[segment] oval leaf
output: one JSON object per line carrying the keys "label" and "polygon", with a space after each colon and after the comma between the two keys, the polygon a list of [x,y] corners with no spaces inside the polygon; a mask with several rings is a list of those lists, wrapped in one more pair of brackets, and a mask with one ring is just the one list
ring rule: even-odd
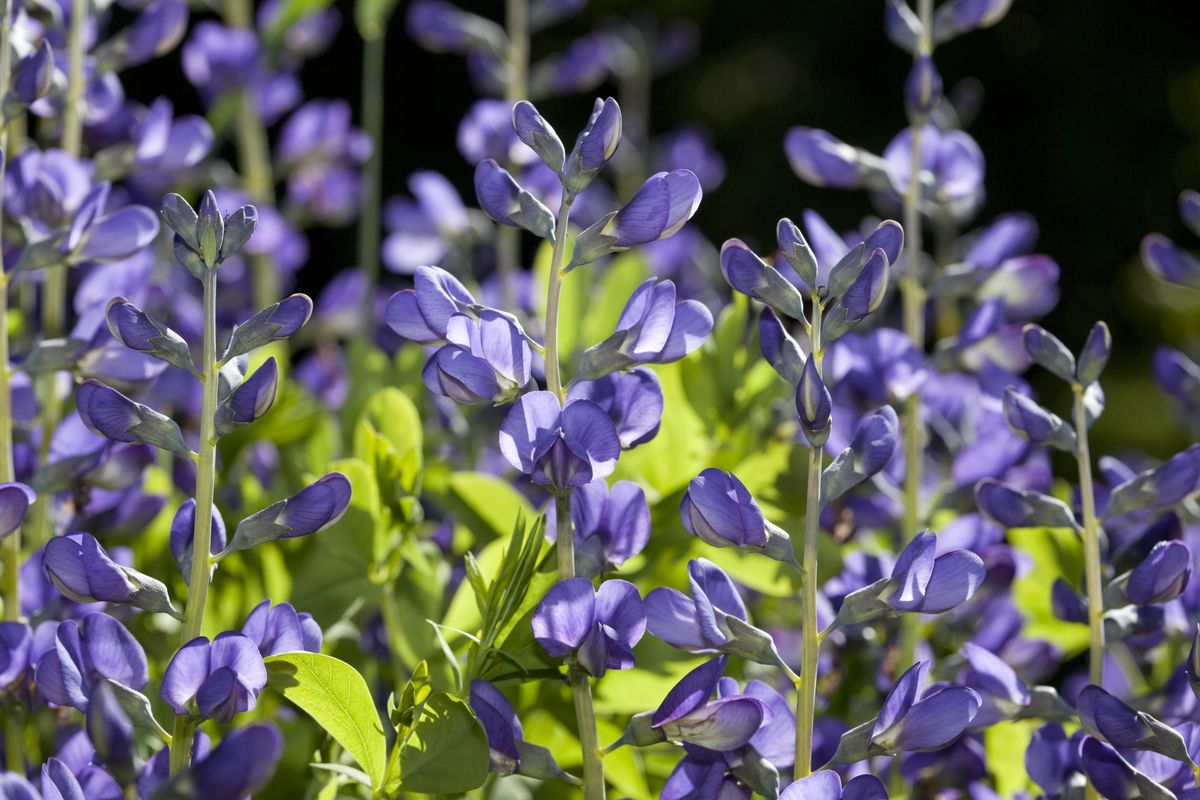
{"label": "oval leaf", "polygon": [[444,693],[435,693],[430,696],[421,709],[421,715],[400,751],[400,771],[403,791],[436,794],[463,793],[482,786],[487,776],[489,768],[489,748],[483,727],[465,702]]}

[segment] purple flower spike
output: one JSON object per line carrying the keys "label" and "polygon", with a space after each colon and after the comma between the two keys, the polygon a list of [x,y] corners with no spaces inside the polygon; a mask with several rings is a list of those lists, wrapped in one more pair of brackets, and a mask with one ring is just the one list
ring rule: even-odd
{"label": "purple flower spike", "polygon": [[151,577],[114,562],[91,534],[77,532],[53,537],[42,550],[41,563],[45,576],[63,596],[77,603],[107,602],[133,605],[147,611],[177,614],[170,601],[165,585]]}
{"label": "purple flower spike", "polygon": [[35,676],[39,694],[52,704],[63,707],[70,706],[86,713],[94,688],[104,679],[110,679],[136,690],[142,690],[148,681],[148,667],[145,654],[138,642],[118,621],[104,614],[93,612],[79,621],[68,620],[58,625],[51,647],[38,660]]}
{"label": "purple flower spike", "polygon": [[701,346],[712,331],[713,323],[711,312],[700,301],[688,300],[676,303],[676,288],[672,281],[651,278],[640,285],[630,296],[617,323],[615,333],[584,353],[578,376],[579,380],[593,380],[615,371],[649,363],[668,363],[681,359]]}
{"label": "purple flower spike", "polygon": [[500,431],[500,451],[511,465],[554,493],[559,494],[612,474],[620,451],[620,442],[611,420],[599,406],[587,400],[575,400],[562,407],[553,392],[537,391],[521,396],[504,419]]}
{"label": "purple flower spike", "polygon": [[936,533],[925,531],[910,542],[898,558],[891,577],[893,592],[886,601],[895,610],[901,612],[940,613],[956,607],[971,598],[983,579],[986,571],[982,559],[968,550],[954,550],[936,558]]}
{"label": "purple flower spike", "polygon": [[[590,577],[615,570],[642,551],[649,540],[651,529],[649,508],[642,488],[632,481],[617,481],[610,490],[604,480],[597,480],[578,488],[572,494],[571,512],[575,543],[576,571],[581,576]],[[546,512],[547,536],[553,540],[557,538],[555,515],[549,507]]]}
{"label": "purple flower spike", "polygon": [[689,561],[688,569],[692,595],[691,599],[673,588],[661,587],[650,592],[645,599],[647,625],[653,636],[681,649],[698,653],[716,653],[733,639],[727,619],[731,617],[746,623],[750,619],[745,606],[732,580],[716,565],[704,558]]}
{"label": "purple flower spike", "polygon": [[832,399],[819,373],[815,358],[810,356],[807,360],[795,393],[795,404],[799,417],[802,431],[812,447],[819,447],[825,443],[831,430]]}
{"label": "purple flower spike", "polygon": [[218,435],[227,435],[237,428],[257,420],[269,411],[275,400],[278,387],[278,367],[276,359],[272,356],[248,378],[236,387],[221,403],[216,412],[216,431]]}
{"label": "purple flower spike", "polygon": [[524,228],[540,238],[553,240],[555,223],[553,213],[534,196],[519,185],[509,172],[492,159],[485,159],[477,164],[474,176],[474,185],[480,207],[489,218],[498,223],[512,227]]}
{"label": "purple flower spike", "polygon": [[1125,588],[1125,594],[1131,602],[1137,605],[1159,604],[1168,602],[1181,594],[1187,586],[1192,570],[1192,556],[1187,545],[1180,541],[1159,541],[1144,560],[1131,572]]}
{"label": "purple flower spike", "polygon": [[599,678],[609,669],[631,669],[634,665],[633,649],[646,630],[646,616],[641,597],[633,584],[620,580],[605,581],[596,591],[588,578],[574,578],[562,582],[551,588],[535,610],[532,621],[534,637],[552,658],[562,658],[573,654],[579,666],[591,676]]}
{"label": "purple flower spike", "polygon": [[759,549],[767,544],[766,521],[758,504],[743,484],[734,474],[713,468],[707,468],[690,482],[680,506],[680,514],[684,527],[707,544],[717,547],[731,547]]}
{"label": "purple flower spike", "polygon": [[434,343],[445,340],[449,321],[454,314],[467,312],[477,302],[458,280],[440,267],[422,266],[416,269],[413,276],[415,288],[397,293],[390,299],[385,314],[385,320],[391,329],[401,336],[412,341],[424,344]]}
{"label": "purple flower spike", "polygon": [[[190,581],[190,576],[195,524],[195,512],[196,504],[194,499],[189,499],[180,506],[171,523],[169,544],[171,552],[183,575],[186,582]],[[211,529],[210,554],[215,555],[221,552],[225,547],[227,540],[225,523],[219,510],[214,503],[212,512]]]}
{"label": "purple flower spike", "polygon": [[475,679],[470,683],[469,704],[484,727],[489,746],[491,771],[503,775],[514,774],[520,765],[519,743],[524,737],[521,723],[508,699],[495,686],[484,680]]}
{"label": "purple flower spike", "polygon": [[793,170],[800,178],[811,185],[841,188],[855,188],[862,183],[857,149],[839,140],[826,131],[800,126],[796,126],[787,132],[784,142],[784,151]]}
{"label": "purple flower spike", "polygon": [[287,603],[272,606],[269,599],[258,604],[248,616],[240,632],[255,644],[263,658],[283,653],[298,652],[320,653],[323,637],[321,628],[309,613],[297,613],[294,607]]}
{"label": "purple flower spike", "polygon": [[669,740],[690,744],[719,752],[727,752],[745,746],[764,723],[771,720],[770,708],[758,698],[743,695],[710,699],[716,690],[725,666],[725,656],[705,663],[690,672],[672,689],[651,718],[652,727],[659,730]]}
{"label": "purple flower spike", "polygon": [[265,541],[296,538],[313,534],[330,527],[341,519],[349,505],[352,491],[349,479],[341,473],[333,472],[324,476],[289,498],[277,502],[240,522],[228,547],[221,552],[222,557],[232,552],[247,549]]}
{"label": "purple flower spike", "polygon": [[669,237],[679,230],[692,216],[698,208],[702,197],[702,192],[698,179],[689,169],[658,173],[647,180],[633,197],[613,218],[606,232],[615,238],[615,247],[626,248]]}
{"label": "purple flower spike", "polygon": [[921,661],[910,668],[896,683],[885,699],[882,709],[873,726],[870,739],[873,752],[883,753],[916,752],[929,752],[941,749],[957,739],[968,727],[980,709],[982,699],[973,689],[952,685],[933,689],[920,697],[929,667],[929,661]]}
{"label": "purple flower spike", "polygon": [[523,334],[509,318],[491,310],[483,310],[477,319],[464,314],[456,314],[448,321],[446,337],[448,344],[434,353],[425,366],[421,378],[432,393],[448,397],[460,404],[468,405],[486,402],[499,403],[510,402],[530,380],[531,350]]}
{"label": "purple flower spike", "polygon": [[663,397],[661,385],[655,373],[648,368],[638,367],[627,372],[611,373],[593,381],[583,381],[573,384],[567,394],[567,403],[579,400],[588,400],[596,404],[607,413],[616,428],[622,450],[628,450],[650,441],[658,434],[663,412]]}
{"label": "purple flower spike", "polygon": [[179,715],[196,715],[228,724],[237,713],[255,709],[258,695],[265,686],[267,679],[266,667],[255,643],[246,636],[226,631],[210,643],[206,637],[198,637],[183,645],[170,661],[163,675],[161,693],[163,700]]}
{"label": "purple flower spike", "polygon": [[0,484],[0,540],[6,538],[20,527],[29,508],[36,500],[36,494],[33,489],[22,483],[13,482]]}

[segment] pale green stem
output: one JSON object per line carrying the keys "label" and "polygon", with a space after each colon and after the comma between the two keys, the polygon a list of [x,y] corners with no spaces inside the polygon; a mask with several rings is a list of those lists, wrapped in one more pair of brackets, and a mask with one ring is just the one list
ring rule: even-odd
{"label": "pale green stem", "polygon": [[[1082,536],[1085,560],[1085,577],[1090,635],[1089,656],[1089,679],[1092,684],[1102,687],[1105,644],[1103,612],[1102,566],[1100,548],[1100,527],[1096,511],[1084,395],[1084,387],[1079,384],[1073,384],[1073,407],[1076,432],[1076,456],[1083,515],[1083,532]],[[1088,800],[1099,800],[1099,793],[1089,779],[1085,795]]]}
{"label": "pale green stem", "polygon": [[[811,773],[812,749],[816,707],[816,688],[820,641],[817,600],[818,560],[823,454],[821,446],[811,446],[809,457],[803,547],[800,557],[803,578],[802,611],[802,662],[797,685],[794,780],[800,780]],[[823,358],[822,323],[822,308],[820,300],[814,296],[811,335],[811,356],[820,375]]]}
{"label": "pale green stem", "polygon": [[[253,89],[246,88],[239,99],[235,123],[238,158],[238,166],[243,178],[243,187],[253,202],[275,204],[274,181],[269,143],[266,131],[255,109]],[[248,257],[251,269],[253,300],[256,308],[263,308],[279,300],[278,276],[274,261],[269,255],[257,254]],[[222,7],[224,19],[230,27],[249,29],[253,27],[253,6],[251,0],[225,0]]]}
{"label": "pale green stem", "polygon": [[[920,180],[921,146],[923,119],[914,119],[911,126],[910,177],[904,198],[905,270],[901,283],[904,330],[914,347],[923,352],[925,347],[925,317],[926,291],[921,281],[922,221],[920,211]],[[919,392],[913,391],[904,401],[904,450],[905,454],[904,513],[899,544],[901,548],[919,533],[922,524],[921,501],[925,440]],[[914,661],[920,622],[918,615],[902,615],[900,623],[900,668],[905,669]],[[922,30],[913,59],[932,54],[932,42],[929,32],[932,24],[933,0],[918,0],[918,15],[922,22]]]}
{"label": "pale green stem", "polygon": [[560,373],[558,346],[558,329],[562,282],[564,276],[563,265],[570,210],[573,198],[564,191],[556,223],[547,293],[544,354],[545,370],[548,389],[562,401],[564,394]]}
{"label": "pale green stem", "polygon": [[[508,43],[507,59],[508,65],[508,79],[505,85],[505,99],[510,108],[518,102],[528,98],[528,76],[530,41],[529,20],[529,0],[505,0],[505,25]],[[501,297],[505,308],[514,312],[513,277],[521,258],[521,229],[500,226],[496,232],[495,247],[496,267],[500,282]]]}
{"label": "pale green stem", "polygon": [[[184,644],[201,635],[202,626],[212,567],[211,558],[211,532],[215,477],[217,435],[215,425],[219,382],[216,340],[217,279],[215,270],[205,270],[203,279],[204,333],[203,337],[202,392],[199,457],[196,479],[196,501],[188,594],[180,642]],[[170,773],[174,774],[187,767],[190,762],[195,726],[185,714],[176,717],[170,752]]]}
{"label": "pale green stem", "polygon": [[[582,784],[584,800],[604,800],[606,790],[602,758],[588,674],[573,664],[568,664],[567,680],[571,688],[575,710],[583,764],[583,779]],[[556,543],[559,581],[575,577],[573,534],[569,492],[556,497]]]}
{"label": "pale green stem", "polygon": [[[368,297],[373,297],[380,278],[381,200],[384,117],[383,113],[386,51],[386,26],[377,31],[364,32],[363,47],[361,101],[363,126],[372,144],[371,154],[364,166],[362,198],[358,229],[358,261],[368,280]],[[364,320],[369,326],[371,314],[364,314]]]}

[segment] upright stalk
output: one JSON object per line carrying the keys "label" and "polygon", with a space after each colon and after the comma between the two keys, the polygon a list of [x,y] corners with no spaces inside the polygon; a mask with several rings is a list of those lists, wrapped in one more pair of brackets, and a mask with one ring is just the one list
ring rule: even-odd
{"label": "upright stalk", "polygon": [[[269,144],[266,132],[256,111],[253,90],[245,88],[239,99],[235,123],[235,131],[238,156],[238,166],[243,178],[243,188],[254,203],[274,204],[274,182]],[[247,255],[251,269],[252,291],[255,308],[263,308],[279,300],[278,274],[272,259],[264,254]],[[224,0],[222,9],[225,21],[230,27],[250,29],[253,25],[253,6],[251,0]]]}
{"label": "upright stalk", "polygon": [[[602,759],[588,675],[573,663],[568,663],[567,680],[572,692],[583,763],[583,795],[585,800],[604,800],[606,790]],[[563,264],[570,208],[574,198],[564,191],[556,224],[546,306],[545,365],[548,388],[562,401],[564,394],[560,376],[558,346],[558,321],[563,273]],[[560,581],[575,577],[573,532],[569,492],[556,496],[556,542],[558,577]]]}
{"label": "upright stalk", "polygon": [[[509,68],[508,77],[505,86],[505,100],[510,108],[518,102],[527,98],[530,41],[529,20],[529,0],[505,0],[505,25],[508,42],[507,60]],[[512,277],[521,260],[521,230],[505,226],[499,226],[495,242],[496,266],[500,281],[501,296],[505,307],[514,310],[513,284]]]}
{"label": "upright stalk", "polygon": [[[207,269],[202,279],[203,288],[204,322],[202,375],[202,395],[199,456],[197,471],[192,553],[188,594],[181,636],[181,645],[196,638],[201,632],[211,570],[211,532],[215,474],[216,444],[215,418],[218,394],[218,369],[216,346],[216,306],[217,278],[215,270]],[[187,716],[177,716],[170,748],[170,771],[173,775],[189,765],[195,727]]]}
{"label": "upright stalk", "polygon": [[1083,386],[1074,383],[1074,420],[1076,431],[1076,451],[1083,516],[1083,541],[1085,560],[1085,575],[1090,633],[1090,654],[1089,675],[1091,684],[1102,685],[1105,642],[1103,623],[1103,596],[1100,547],[1100,527],[1096,512]]}
{"label": "upright stalk", "polygon": [[[820,502],[823,462],[823,452],[821,446],[812,446],[809,453],[803,546],[799,560],[802,566],[802,662],[797,686],[794,779],[798,780],[811,774],[812,748],[816,706],[816,691],[819,650],[817,592]],[[814,294],[810,354],[820,375],[823,358],[822,323],[823,311],[820,300]]]}
{"label": "upright stalk", "polygon": [[[69,155],[78,158],[82,151],[82,111],[85,80],[83,31],[88,13],[88,0],[72,0],[67,41],[68,56],[67,83],[62,114],[61,147]],[[65,331],[68,275],[66,266],[54,266],[47,269],[44,276],[41,310],[42,338],[49,339],[61,336]],[[51,438],[62,417],[62,402],[57,391],[57,372],[48,372],[39,380],[40,412],[42,435],[39,453],[39,465],[47,463]],[[51,517],[53,498],[52,493],[44,493],[36,502],[31,515],[31,527],[35,546],[44,543],[52,533]]]}
{"label": "upright stalk", "polygon": [[545,350],[544,357],[547,388],[562,400],[565,396],[561,380],[558,349],[558,328],[563,274],[563,264],[568,227],[569,215],[573,198],[564,191],[556,223],[547,293],[545,329]]}
{"label": "upright stalk", "polygon": [[[910,176],[904,199],[905,269],[901,283],[904,330],[914,347],[923,352],[925,347],[925,315],[926,293],[921,281],[922,225],[920,210],[920,172],[923,119],[915,118],[910,126]],[[905,458],[904,511],[900,547],[917,535],[921,526],[920,494],[923,476],[924,433],[919,392],[914,391],[905,399],[904,416],[904,448]],[[903,615],[900,624],[900,669],[906,669],[914,660],[920,622],[917,615]],[[914,60],[932,55],[931,29],[933,12],[933,0],[918,0],[918,14],[922,24]]]}
{"label": "upright stalk", "polygon": [[[8,278],[3,261],[3,250],[0,246],[0,484],[14,481],[11,399],[11,369],[9,355],[8,322]],[[21,533],[19,527],[4,541],[4,618],[14,622],[20,618],[19,568],[21,557]],[[17,745],[24,740],[24,719],[19,709],[13,708],[7,716],[5,726],[7,769],[18,774],[24,774],[23,748]],[[11,46],[12,0],[4,0],[2,17],[0,17],[0,92],[7,89],[11,71]],[[0,187],[4,182],[8,140],[6,130],[0,130]],[[0,230],[3,226],[3,199],[0,195]]]}
{"label": "upright stalk", "polygon": [[[368,298],[373,298],[380,279],[381,203],[383,136],[384,128],[383,103],[385,73],[386,27],[381,27],[378,31],[363,31],[363,50],[361,100],[363,126],[372,144],[371,153],[364,167],[361,207],[358,228],[358,261],[368,280]],[[371,315],[365,314],[364,321],[370,320]]]}

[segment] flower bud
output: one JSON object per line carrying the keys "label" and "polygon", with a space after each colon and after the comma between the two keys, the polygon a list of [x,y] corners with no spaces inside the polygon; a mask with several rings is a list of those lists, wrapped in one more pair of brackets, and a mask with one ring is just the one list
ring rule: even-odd
{"label": "flower bud", "polygon": [[1075,449],[1076,437],[1073,428],[1058,416],[1045,409],[1027,396],[1021,393],[1012,385],[1005,389],[1003,404],[1004,416],[1011,430],[1023,439],[1040,444],[1046,444],[1067,452],[1071,452]]}
{"label": "flower bud", "polygon": [[806,363],[796,390],[795,401],[801,424],[805,437],[814,448],[819,447],[827,440],[831,429],[832,400],[819,372],[814,358],[810,356]]}
{"label": "flower bud", "polygon": [[1034,362],[1051,372],[1061,379],[1070,383],[1075,382],[1075,358],[1067,347],[1055,336],[1037,324],[1031,324],[1024,327],[1023,340],[1027,353]]}
{"label": "flower bud", "polygon": [[216,412],[215,430],[218,435],[225,435],[237,428],[256,420],[265,414],[274,403],[278,386],[278,366],[275,358],[271,357],[250,377],[239,384],[221,403]]}
{"label": "flower bud", "polygon": [[202,199],[198,213],[198,219],[196,237],[199,246],[198,252],[207,268],[212,270],[219,262],[224,236],[224,222],[214,193],[211,189],[206,191]]}
{"label": "flower bud", "polygon": [[857,153],[853,147],[837,139],[826,131],[796,125],[787,132],[784,143],[785,153],[794,172],[803,180],[815,186],[825,186],[837,188],[855,188],[861,184]]}
{"label": "flower bud", "polygon": [[1107,325],[1101,321],[1094,325],[1080,353],[1076,369],[1076,378],[1081,385],[1087,386],[1097,381],[1104,370],[1112,350],[1112,337]]}
{"label": "flower bud", "polygon": [[512,125],[518,138],[537,154],[540,159],[555,172],[561,173],[565,159],[565,147],[553,128],[541,115],[533,105],[527,101],[521,101],[512,108]]}
{"label": "flower bud", "polygon": [[618,104],[614,99],[608,98],[603,101],[596,99],[591,117],[577,139],[566,168],[565,183],[567,192],[573,196],[585,189],[605,166],[616,150],[620,142],[622,133],[622,115]]}
{"label": "flower bud", "polygon": [[943,87],[942,79],[930,55],[921,55],[915,61],[909,73],[904,86],[905,105],[910,120],[921,120],[937,105],[941,98]]}

